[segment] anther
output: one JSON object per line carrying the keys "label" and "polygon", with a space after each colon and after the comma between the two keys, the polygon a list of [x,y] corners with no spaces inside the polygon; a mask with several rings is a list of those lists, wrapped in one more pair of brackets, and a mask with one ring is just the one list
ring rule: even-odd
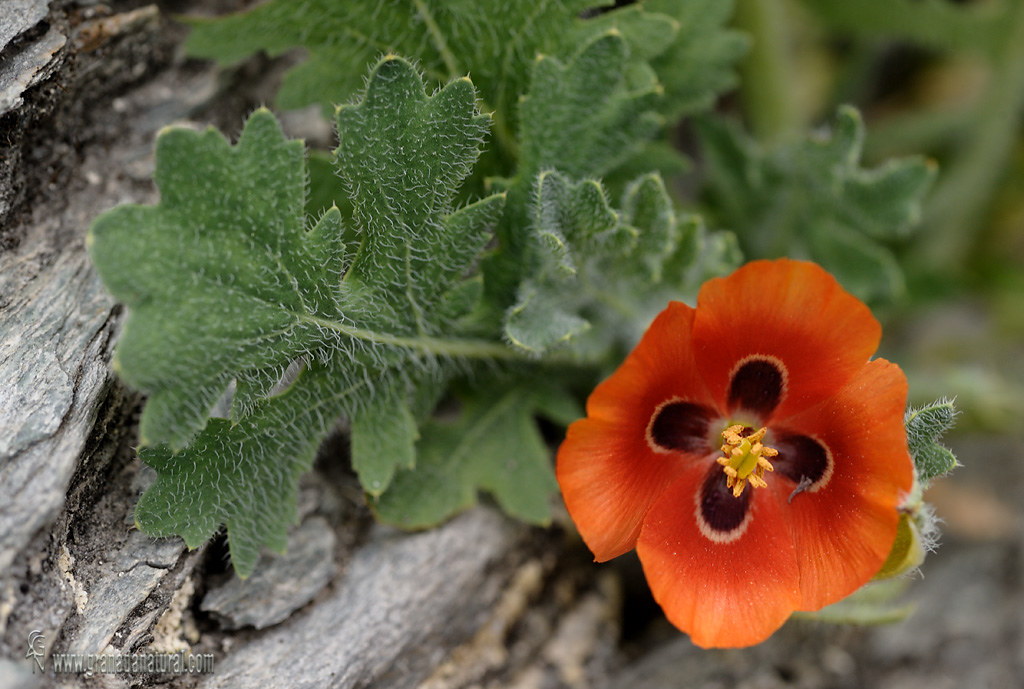
{"label": "anther", "polygon": [[717,459],[727,477],[727,487],[731,488],[734,496],[739,498],[748,482],[755,487],[760,488],[768,486],[763,477],[766,471],[774,471],[774,468],[767,458],[777,456],[778,451],[761,443],[768,429],[764,427],[745,436],[741,435],[745,427],[736,423],[722,431],[723,443],[722,448],[723,456]]}

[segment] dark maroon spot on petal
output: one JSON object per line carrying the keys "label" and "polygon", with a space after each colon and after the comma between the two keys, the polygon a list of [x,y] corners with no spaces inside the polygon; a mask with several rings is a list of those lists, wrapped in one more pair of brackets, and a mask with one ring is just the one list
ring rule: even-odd
{"label": "dark maroon spot on petal", "polygon": [[698,404],[682,401],[672,401],[659,406],[649,428],[650,441],[663,450],[705,453],[709,451],[707,437],[708,427],[712,414],[711,410]]}
{"label": "dark maroon spot on petal", "polygon": [[699,510],[705,524],[714,532],[725,534],[733,531],[741,526],[746,518],[751,496],[753,489],[746,490],[738,497],[734,496],[731,488],[727,487],[727,477],[716,463],[710,471],[701,488]]}
{"label": "dark maroon spot on petal", "polygon": [[773,447],[778,451],[778,455],[771,460],[776,471],[797,483],[812,487],[829,473],[829,454],[825,446],[815,439],[807,436],[792,435],[794,436],[784,436],[774,442]]}
{"label": "dark maroon spot on petal", "polygon": [[757,413],[764,419],[774,410],[782,398],[786,383],[785,374],[778,363],[767,359],[753,358],[740,365],[731,378],[728,391],[728,404],[731,410],[742,409]]}

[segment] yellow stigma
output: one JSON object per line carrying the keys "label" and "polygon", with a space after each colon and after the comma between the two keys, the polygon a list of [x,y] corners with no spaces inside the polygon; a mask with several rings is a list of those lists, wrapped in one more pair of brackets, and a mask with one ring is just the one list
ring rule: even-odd
{"label": "yellow stigma", "polygon": [[723,444],[721,449],[725,455],[717,459],[727,477],[727,487],[731,488],[735,497],[739,497],[748,482],[755,487],[765,487],[764,472],[775,470],[767,458],[778,455],[778,450],[763,445],[761,441],[765,436],[767,429],[763,428],[747,436],[740,436],[745,426],[736,424],[729,427],[722,432]]}

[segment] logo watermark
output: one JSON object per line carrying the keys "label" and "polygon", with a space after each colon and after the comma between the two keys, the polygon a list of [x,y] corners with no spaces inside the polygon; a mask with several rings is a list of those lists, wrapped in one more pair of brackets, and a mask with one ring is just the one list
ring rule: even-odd
{"label": "logo watermark", "polygon": [[[53,653],[49,659],[49,668],[55,674],[82,674],[89,677],[99,674],[212,674],[214,670],[214,653],[199,654],[179,651],[174,653],[141,652],[128,654],[116,653]],[[28,649],[25,658],[34,660],[33,675],[37,667],[41,673],[46,673],[45,637],[41,631],[33,630],[28,637]]]}
{"label": "logo watermark", "polygon": [[[45,638],[40,630],[33,630],[28,637],[28,649],[26,655],[26,659],[33,659],[38,667],[40,672],[44,672],[43,661],[45,654]],[[33,668],[33,673],[35,672],[35,668]]]}

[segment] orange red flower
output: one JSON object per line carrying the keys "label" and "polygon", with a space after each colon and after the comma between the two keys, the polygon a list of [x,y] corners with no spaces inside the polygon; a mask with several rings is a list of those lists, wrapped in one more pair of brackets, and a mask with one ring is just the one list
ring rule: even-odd
{"label": "orange red flower", "polygon": [[636,548],[652,593],[670,621],[703,647],[743,647],[765,640],[796,610],[813,611],[843,598],[870,580],[884,563],[896,538],[900,504],[913,485],[913,469],[902,421],[908,388],[902,370],[882,358],[871,360],[882,331],[869,309],[813,263],[783,259],[751,262],[729,276],[708,281],[699,292],[696,309],[674,301],[655,320],[627,360],[589,397],[586,417],[572,424],[558,453],[557,474],[568,511],[597,561],[605,561]]}

